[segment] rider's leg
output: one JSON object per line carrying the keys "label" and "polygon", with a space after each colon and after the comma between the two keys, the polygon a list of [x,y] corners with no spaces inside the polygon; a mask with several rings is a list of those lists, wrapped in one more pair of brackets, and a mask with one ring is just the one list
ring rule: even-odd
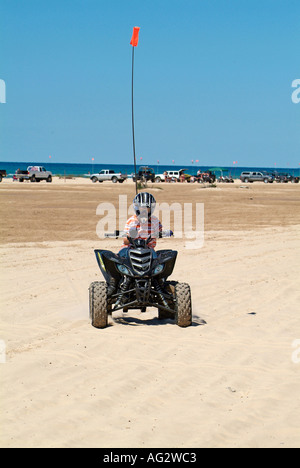
{"label": "rider's leg", "polygon": [[[109,281],[108,284],[108,291],[107,289],[108,296],[112,296],[116,291],[117,287],[117,281],[115,278],[111,276]],[[119,253],[118,255],[122,258],[127,258],[128,254],[128,248],[122,248]]]}

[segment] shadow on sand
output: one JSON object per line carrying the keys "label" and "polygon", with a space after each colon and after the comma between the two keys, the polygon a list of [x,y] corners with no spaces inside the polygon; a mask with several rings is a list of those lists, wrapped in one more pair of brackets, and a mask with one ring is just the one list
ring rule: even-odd
{"label": "shadow on sand", "polygon": [[[133,326],[145,325],[150,326],[158,326],[170,324],[175,325],[174,320],[170,319],[165,319],[161,320],[156,317],[144,319],[144,320],[139,318],[124,315],[119,317],[113,318],[113,323],[117,324]],[[190,326],[194,327],[206,325],[207,322],[199,317],[193,315],[192,325]]]}

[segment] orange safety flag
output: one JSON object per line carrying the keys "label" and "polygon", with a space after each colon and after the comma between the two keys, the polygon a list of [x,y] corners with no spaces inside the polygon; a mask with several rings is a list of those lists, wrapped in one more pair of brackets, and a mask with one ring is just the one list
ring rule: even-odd
{"label": "orange safety flag", "polygon": [[133,47],[136,47],[138,44],[139,37],[139,33],[140,27],[135,27],[134,26],[133,31],[132,37],[130,43]]}

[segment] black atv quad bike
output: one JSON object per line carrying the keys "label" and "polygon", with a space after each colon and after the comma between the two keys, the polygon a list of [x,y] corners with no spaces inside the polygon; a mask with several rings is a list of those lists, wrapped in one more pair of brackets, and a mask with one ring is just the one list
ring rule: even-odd
{"label": "black atv quad bike", "polygon": [[[168,277],[172,274],[178,253],[172,250],[155,251],[149,247],[150,237],[146,240],[134,238],[132,231],[128,239],[130,243],[129,248],[125,249],[118,255],[106,250],[95,250],[96,259],[106,282],[92,282],[89,289],[89,305],[91,324],[97,328],[105,328],[108,323],[108,315],[119,310],[126,312],[132,309],[138,309],[146,313],[147,307],[158,308],[158,319],[174,319],[176,324],[181,327],[189,327],[192,323],[192,307],[190,286],[185,283],[180,283],[173,281],[167,281]],[[162,233],[159,237],[166,237]]]}

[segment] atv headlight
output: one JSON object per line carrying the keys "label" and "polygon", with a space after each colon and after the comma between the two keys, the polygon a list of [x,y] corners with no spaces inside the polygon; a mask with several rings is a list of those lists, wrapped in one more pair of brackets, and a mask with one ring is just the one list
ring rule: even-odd
{"label": "atv headlight", "polygon": [[164,265],[161,264],[157,266],[154,270],[154,275],[156,275],[162,272],[164,268]]}
{"label": "atv headlight", "polygon": [[119,272],[123,275],[130,275],[130,273],[128,269],[125,265],[119,264],[117,264],[117,268]]}

